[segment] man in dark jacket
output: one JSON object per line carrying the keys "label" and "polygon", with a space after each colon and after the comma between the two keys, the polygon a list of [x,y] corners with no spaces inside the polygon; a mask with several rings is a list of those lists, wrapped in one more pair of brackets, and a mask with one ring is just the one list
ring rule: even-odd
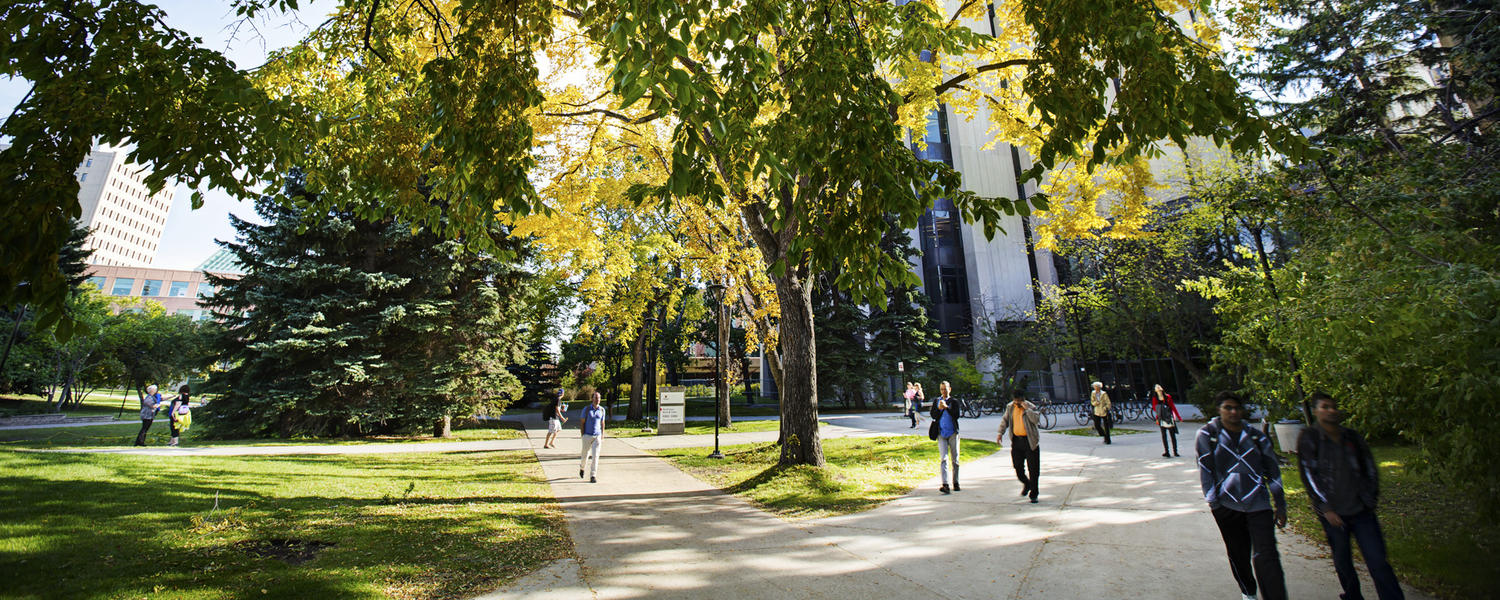
{"label": "man in dark jacket", "polygon": [[1377,465],[1360,433],[1340,425],[1343,417],[1334,399],[1326,393],[1316,392],[1310,397],[1317,422],[1316,426],[1303,431],[1297,443],[1301,479],[1327,537],[1344,600],[1361,600],[1360,583],[1352,559],[1351,536],[1357,541],[1369,569],[1378,597],[1382,600],[1403,599],[1404,595],[1387,560],[1385,543],[1375,512],[1379,488]]}
{"label": "man in dark jacket", "polygon": [[930,415],[939,430],[937,441],[939,445],[940,475],[942,484],[939,491],[944,494],[950,493],[947,470],[950,459],[953,470],[951,491],[961,491],[959,480],[959,422],[960,412],[957,402],[951,396],[951,388],[947,380],[940,383],[940,396],[934,404]]}
{"label": "man in dark jacket", "polygon": [[1238,396],[1223,391],[1216,399],[1220,415],[1198,431],[1196,445],[1202,489],[1225,543],[1232,573],[1245,599],[1255,599],[1258,589],[1267,600],[1283,600],[1287,597],[1283,571],[1279,558],[1273,526],[1285,527],[1287,518],[1279,466],[1268,436],[1262,431],[1246,426],[1243,403]]}

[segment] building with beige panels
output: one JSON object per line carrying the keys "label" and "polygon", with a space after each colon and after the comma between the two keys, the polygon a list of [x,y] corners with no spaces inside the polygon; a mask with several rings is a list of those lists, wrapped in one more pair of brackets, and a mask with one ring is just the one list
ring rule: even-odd
{"label": "building with beige panels", "polygon": [[[79,184],[79,202],[82,210],[79,220],[90,232],[84,247],[93,251],[90,261],[102,265],[114,265],[143,267],[153,264],[176,191],[170,186],[152,195],[143,180],[149,173],[144,167],[127,161],[127,150],[105,146],[93,149],[73,173]],[[0,144],[0,150],[7,148],[8,144]]]}

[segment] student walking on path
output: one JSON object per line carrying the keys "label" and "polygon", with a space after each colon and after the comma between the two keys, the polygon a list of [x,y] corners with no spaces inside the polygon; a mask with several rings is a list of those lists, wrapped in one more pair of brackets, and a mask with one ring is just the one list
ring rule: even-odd
{"label": "student walking on path", "polygon": [[[1172,396],[1166,392],[1161,385],[1156,384],[1152,396],[1152,410],[1155,416],[1155,420],[1161,432],[1163,447],[1163,457],[1180,456],[1178,452],[1178,430],[1177,423],[1182,419]],[[1167,445],[1170,436],[1170,449]]]}
{"label": "student walking on path", "polygon": [[915,403],[916,387],[913,382],[906,383],[906,389],[903,394],[904,400],[905,411],[911,422],[910,428],[916,428],[918,423],[917,416],[918,408]]}
{"label": "student walking on path", "polygon": [[1224,541],[1232,573],[1245,600],[1257,598],[1257,591],[1267,600],[1285,600],[1287,593],[1273,526],[1285,528],[1287,517],[1279,466],[1268,436],[1260,430],[1245,425],[1243,404],[1238,396],[1223,391],[1216,399],[1220,415],[1199,430],[1196,441],[1197,459],[1202,490]]}
{"label": "student walking on path", "polygon": [[1316,392],[1310,396],[1317,424],[1303,431],[1297,443],[1300,476],[1327,538],[1344,600],[1362,600],[1359,579],[1352,560],[1351,536],[1358,543],[1380,600],[1402,600],[1404,596],[1393,570],[1388,562],[1384,538],[1375,513],[1379,489],[1377,466],[1366,442],[1358,432],[1340,424],[1343,417],[1334,398],[1325,393]]}
{"label": "student walking on path", "polygon": [[563,392],[559,390],[555,399],[548,404],[543,413],[547,426],[547,433],[544,439],[543,448],[553,448],[557,437],[562,429],[562,425],[567,419],[563,412],[565,410],[562,402]]}
{"label": "student walking on path", "polygon": [[1007,431],[1011,433],[1012,461],[1018,479],[1023,485],[1021,496],[1030,496],[1030,503],[1037,503],[1039,494],[1039,456],[1040,418],[1035,405],[1026,400],[1022,391],[1016,390],[1013,394],[1013,399],[1004,409],[1001,424],[997,434],[996,443],[1003,447],[1003,439]]}
{"label": "student walking on path", "polygon": [[1092,419],[1096,431],[1104,439],[1103,443],[1107,445],[1111,444],[1110,430],[1113,424],[1110,414],[1111,402],[1108,394],[1102,388],[1102,382],[1094,381],[1092,385],[1090,403],[1093,409]]}
{"label": "student walking on path", "polygon": [[181,432],[189,426],[191,421],[189,409],[190,391],[190,386],[185,384],[179,388],[179,396],[173,399],[168,408],[169,416],[170,440],[168,445],[173,447],[178,446]]}
{"label": "student walking on path", "polygon": [[596,477],[602,441],[604,434],[605,410],[600,404],[600,394],[596,391],[591,394],[591,404],[582,410],[581,445],[581,451],[579,477],[583,479],[586,470],[590,483],[598,482]]}
{"label": "student walking on path", "polygon": [[156,414],[162,407],[162,398],[157,391],[157,386],[153,384],[146,387],[146,393],[140,400],[141,405],[140,416],[142,424],[134,444],[136,446],[146,446],[146,437]]}
{"label": "student walking on path", "polygon": [[939,451],[940,473],[942,484],[939,491],[945,494],[950,493],[949,481],[947,469],[950,459],[952,466],[952,491],[961,491],[959,483],[959,458],[960,454],[959,421],[959,408],[950,396],[951,391],[949,382],[943,381],[940,385],[940,395],[932,409],[931,416],[939,430],[937,439]]}

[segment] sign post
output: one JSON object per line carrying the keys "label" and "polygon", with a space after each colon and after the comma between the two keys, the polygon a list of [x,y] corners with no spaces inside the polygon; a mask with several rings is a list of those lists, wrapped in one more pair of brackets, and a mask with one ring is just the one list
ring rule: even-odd
{"label": "sign post", "polygon": [[679,387],[662,388],[659,392],[658,415],[658,435],[668,435],[683,434],[685,429],[685,388]]}

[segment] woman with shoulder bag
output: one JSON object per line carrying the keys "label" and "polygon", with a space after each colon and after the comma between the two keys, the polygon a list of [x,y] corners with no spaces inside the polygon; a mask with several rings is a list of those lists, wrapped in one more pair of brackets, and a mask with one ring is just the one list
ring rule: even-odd
{"label": "woman with shoulder bag", "polygon": [[[1156,384],[1152,396],[1152,408],[1156,422],[1161,432],[1164,451],[1162,457],[1179,456],[1177,446],[1178,423],[1181,417],[1170,394],[1166,393],[1161,385]],[[1167,450],[1170,437],[1170,454]]]}

